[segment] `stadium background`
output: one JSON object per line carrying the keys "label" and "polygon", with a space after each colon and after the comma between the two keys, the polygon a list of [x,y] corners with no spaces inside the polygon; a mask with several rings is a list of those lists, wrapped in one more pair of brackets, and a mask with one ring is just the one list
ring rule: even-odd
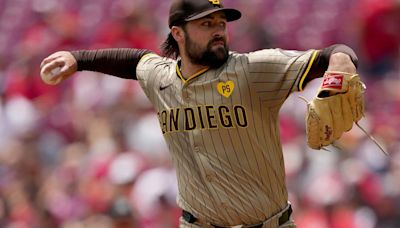
{"label": "stadium background", "polygon": [[[64,50],[121,47],[147,48],[158,51],[159,45],[167,35],[167,19],[169,0],[0,0],[0,227],[61,227],[65,228],[96,227],[176,227],[180,211],[175,206],[176,182],[173,170],[152,109],[137,83],[84,71],[56,87],[44,85],[39,79],[39,65],[41,60],[53,51]],[[340,141],[343,146],[342,152],[331,147],[331,152],[309,150],[305,144],[304,113],[306,104],[293,94],[282,108],[280,123],[290,197],[295,209],[295,219],[299,228],[347,228],[400,227],[400,117],[399,45],[400,41],[400,2],[395,0],[226,0],[226,5],[239,8],[245,14],[241,20],[230,24],[231,49],[242,52],[271,47],[301,50],[324,47],[334,43],[344,43],[355,49],[360,58],[360,72],[367,85],[366,117],[361,124],[374,134],[390,153],[390,158],[386,157],[357,129],[347,132]],[[319,82],[315,81],[301,95],[311,98]]]}

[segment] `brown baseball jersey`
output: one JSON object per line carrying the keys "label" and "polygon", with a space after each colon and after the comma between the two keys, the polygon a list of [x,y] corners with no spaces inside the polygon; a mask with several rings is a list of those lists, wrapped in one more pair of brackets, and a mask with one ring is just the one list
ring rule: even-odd
{"label": "brown baseball jersey", "polygon": [[266,49],[245,54],[231,52],[226,63],[217,69],[204,69],[187,79],[182,78],[179,68],[179,61],[165,58],[152,54],[144,55],[138,64],[136,73],[141,86],[156,109],[162,133],[170,150],[176,170],[179,188],[178,205],[196,216],[214,224],[223,226],[243,224],[256,224],[269,218],[288,206],[288,195],[285,183],[284,163],[280,139],[278,115],[281,106],[290,93],[300,89],[317,51],[313,50],[302,52],[277,49]]}

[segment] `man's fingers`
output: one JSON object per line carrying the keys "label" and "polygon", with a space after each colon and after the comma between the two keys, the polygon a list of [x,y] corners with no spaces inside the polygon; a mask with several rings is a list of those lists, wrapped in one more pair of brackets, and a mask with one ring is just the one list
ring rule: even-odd
{"label": "man's fingers", "polygon": [[41,68],[45,67],[43,66],[45,65],[52,61],[53,60],[55,59],[53,58],[48,58],[50,57],[46,58],[41,62],[40,67]]}
{"label": "man's fingers", "polygon": [[65,62],[64,61],[56,60],[57,61],[53,61],[46,64],[42,67],[42,72],[45,73],[49,73],[53,70],[57,68],[61,68],[65,66]]}
{"label": "man's fingers", "polygon": [[50,63],[50,62],[55,60],[61,57],[59,52],[55,52],[57,53],[54,53],[45,58],[41,63],[40,67],[42,67],[46,64]]}
{"label": "man's fingers", "polygon": [[66,52],[64,51],[58,51],[60,52],[56,52],[43,59],[43,60],[40,65],[40,67],[43,67],[44,65],[56,60],[63,59],[63,56],[64,58]]}

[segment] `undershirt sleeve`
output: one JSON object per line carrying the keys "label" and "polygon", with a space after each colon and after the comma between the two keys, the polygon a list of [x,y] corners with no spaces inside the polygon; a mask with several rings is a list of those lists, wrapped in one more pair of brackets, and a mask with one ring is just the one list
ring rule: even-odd
{"label": "undershirt sleeve", "polygon": [[152,52],[148,50],[144,49],[122,48],[112,48],[110,49],[84,50],[71,51],[71,53],[77,61],[78,71],[93,71],[102,73],[122,78],[131,79],[137,80],[136,73],[136,68],[138,63],[143,56]]}
{"label": "undershirt sleeve", "polygon": [[358,67],[358,60],[357,56],[353,50],[349,47],[345,45],[341,44],[336,44],[331,46],[330,46],[321,50],[317,53],[315,58],[312,63],[310,70],[306,76],[303,83],[302,87],[305,88],[304,87],[307,83],[313,79],[320,77],[322,77],[325,72],[327,69],[329,64],[329,60],[331,55],[339,52],[344,53],[350,56],[351,59],[356,68]]}

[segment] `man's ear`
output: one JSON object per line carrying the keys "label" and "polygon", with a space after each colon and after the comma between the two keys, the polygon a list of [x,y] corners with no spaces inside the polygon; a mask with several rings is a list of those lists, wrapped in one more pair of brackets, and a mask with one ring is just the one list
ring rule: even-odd
{"label": "man's ear", "polygon": [[171,33],[175,40],[179,43],[183,42],[185,39],[185,35],[184,30],[180,27],[176,26],[172,26],[171,31]]}

